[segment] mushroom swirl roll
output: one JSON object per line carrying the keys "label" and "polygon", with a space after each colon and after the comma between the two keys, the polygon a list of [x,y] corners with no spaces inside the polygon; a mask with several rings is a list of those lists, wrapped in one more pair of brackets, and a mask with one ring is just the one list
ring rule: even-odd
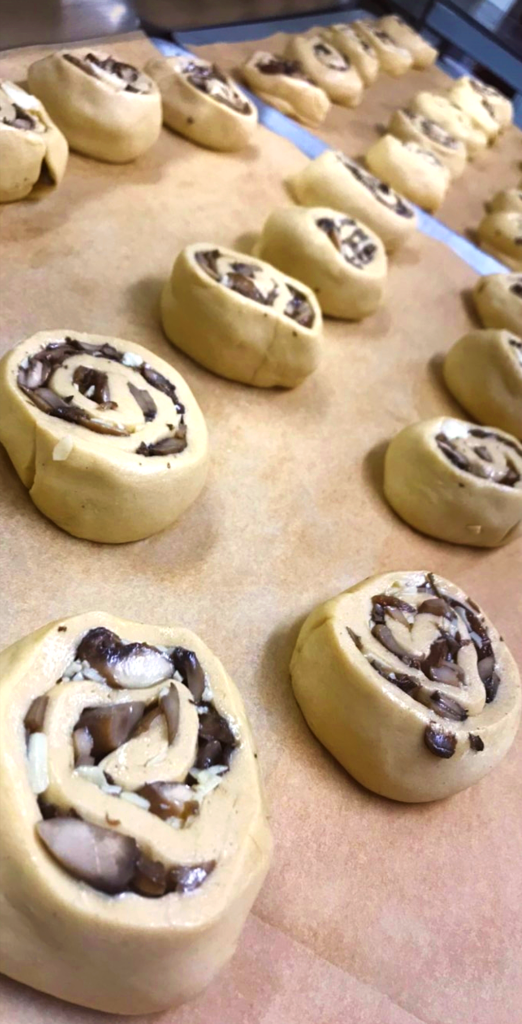
{"label": "mushroom swirl roll", "polygon": [[16,201],[22,199],[30,193],[33,187],[41,178],[43,172],[47,172],[49,180],[56,185],[63,179],[68,159],[68,145],[65,138],[53,122],[40,101],[10,81],[1,81],[0,86],[0,203]]}

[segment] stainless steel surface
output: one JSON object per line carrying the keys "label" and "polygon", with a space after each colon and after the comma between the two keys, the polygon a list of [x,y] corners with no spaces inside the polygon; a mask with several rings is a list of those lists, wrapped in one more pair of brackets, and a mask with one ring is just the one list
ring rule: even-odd
{"label": "stainless steel surface", "polygon": [[139,25],[136,13],[128,0],[0,0],[0,49],[36,44],[59,43],[132,30]]}

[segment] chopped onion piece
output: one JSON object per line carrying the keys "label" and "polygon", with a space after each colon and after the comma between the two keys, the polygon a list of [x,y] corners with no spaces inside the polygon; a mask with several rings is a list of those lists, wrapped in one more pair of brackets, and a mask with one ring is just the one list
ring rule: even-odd
{"label": "chopped onion piece", "polygon": [[45,734],[41,732],[34,732],[29,736],[27,748],[28,770],[29,780],[31,788],[36,795],[43,793],[47,789],[49,782],[47,760],[47,738]]}

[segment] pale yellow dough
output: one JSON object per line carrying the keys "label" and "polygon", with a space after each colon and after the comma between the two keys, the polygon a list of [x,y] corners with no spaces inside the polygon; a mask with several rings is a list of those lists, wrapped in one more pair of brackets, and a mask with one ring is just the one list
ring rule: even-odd
{"label": "pale yellow dough", "polygon": [[351,23],[352,27],[362,39],[373,47],[377,55],[381,70],[393,77],[400,77],[413,67],[413,59],[410,51],[403,46],[396,43],[389,33],[384,30],[377,21],[359,20]]}
{"label": "pale yellow dough", "polygon": [[363,82],[356,68],[331,42],[326,41],[320,34],[310,36],[298,35],[290,36],[285,55],[290,59],[299,61],[308,75],[322,88],[334,103],[350,107],[357,106],[361,101],[364,90]]}
{"label": "pale yellow dough", "polygon": [[159,137],[162,120],[161,96],[155,83],[146,75],[139,73],[137,80],[138,91],[127,91],[124,81],[109,73],[90,74],[67,59],[70,54],[81,63],[90,52],[100,60],[106,60],[108,56],[97,51],[75,50],[54,53],[33,63],[28,70],[29,87],[45,105],[51,116],[66,137],[72,149],[100,160],[117,163],[130,162],[146,151]]}
{"label": "pale yellow dough", "polygon": [[323,313],[332,316],[352,320],[360,320],[372,314],[383,301],[387,275],[387,257],[381,239],[364,224],[328,208],[289,207],[277,209],[270,215],[263,228],[260,240],[256,247],[255,253],[287,274],[291,272],[315,292]]}
{"label": "pale yellow dough", "polygon": [[396,15],[388,15],[378,20],[379,27],[387,32],[398,45],[408,50],[411,54],[414,68],[423,70],[433,65],[437,59],[438,55],[437,49],[429,44],[420,34],[415,31],[400,17]]}
{"label": "pale yellow dough", "polygon": [[469,78],[458,79],[448,92],[448,98],[458,107],[469,116],[474,125],[485,133],[489,143],[494,143],[500,131],[500,124],[495,116],[493,108],[489,106],[488,102],[483,95],[474,88]]}
{"label": "pale yellow dough", "polygon": [[[475,604],[470,612],[479,618],[491,641],[498,686],[494,699],[486,701],[486,689],[477,668],[479,656],[463,616],[418,610],[427,599],[437,600],[435,592],[417,589],[433,582],[439,595],[468,605],[467,594],[443,578],[425,572],[397,572],[371,577],[314,609],[302,626],[290,665],[293,691],[311,730],[353,777],[367,788],[386,797],[405,802],[425,802],[448,797],[479,781],[502,760],[513,742],[520,720],[521,698],[519,674],[514,659],[492,624]],[[405,602],[408,609],[399,621],[384,608],[384,628],[405,652],[422,659],[442,633],[459,630],[467,644],[459,649],[457,666],[460,676],[452,685],[436,680],[390,651],[372,631],[373,598],[383,596]],[[445,756],[437,755],[429,744],[431,736],[448,750]],[[448,713],[448,707],[460,717],[458,721]],[[400,680],[410,691],[401,690]]]}
{"label": "pale yellow dough", "polygon": [[[119,543],[146,538],[172,524],[198,496],[207,475],[208,439],[204,417],[188,385],[172,366],[141,346],[123,340],[61,329],[39,332],[5,355],[0,363],[0,440],[35,505],[43,514],[73,536],[106,543]],[[129,431],[123,436],[105,435],[41,411],[16,383],[20,366],[51,342],[62,342],[66,337],[97,345],[107,343],[126,355],[129,365],[84,354],[68,357],[66,366],[59,367],[45,385],[63,399],[73,394],[75,405],[104,423],[121,425]],[[169,396],[147,384],[135,367],[145,363],[174,385],[179,400],[185,406],[186,448],[175,455],[140,455],[135,452],[140,443],[150,444],[174,433],[180,418]],[[108,375],[111,398],[118,400],[118,409],[103,409],[85,394],[81,394],[71,377],[80,366],[96,369]],[[149,423],[129,390],[130,384],[151,394],[157,407],[157,417]]]}
{"label": "pale yellow dough", "polygon": [[[38,181],[44,168],[48,171],[51,181],[56,185],[60,183],[65,172],[68,158],[68,145],[66,139],[53,122],[40,101],[10,81],[0,81],[0,203],[16,201],[26,197]],[[18,127],[17,122],[31,127]]]}
{"label": "pale yellow dough", "polygon": [[[441,417],[419,422],[403,429],[390,443],[385,458],[384,485],[385,496],[398,515],[421,532],[455,544],[465,544],[478,547],[496,547],[514,538],[515,530],[522,520],[522,444],[510,435],[491,427],[480,427],[455,418]],[[459,459],[463,456],[480,474],[461,468],[446,454],[437,441],[442,436],[457,448]],[[499,482],[513,471],[517,481],[509,485]]]}
{"label": "pale yellow dough", "polygon": [[[282,273],[267,263],[212,243],[198,243],[187,247],[179,253],[163,290],[161,304],[163,327],[170,341],[208,369],[227,378],[260,387],[294,387],[303,381],[318,365],[322,342],[322,316],[316,297],[304,284]],[[255,285],[265,297],[275,291],[275,301],[269,304],[247,297],[227,285],[235,264],[247,265],[251,268]],[[313,321],[308,328],[284,312],[295,290],[307,302]],[[211,276],[197,261],[197,254],[218,253],[217,277]]]}
{"label": "pale yellow dough", "polygon": [[511,269],[517,271],[522,271],[522,213],[510,211],[488,213],[480,223],[478,229],[478,238],[482,248]]}
{"label": "pale yellow dough", "polygon": [[282,112],[311,127],[315,127],[323,122],[330,108],[330,101],[324,90],[307,78],[302,67],[298,74],[279,73],[275,74],[265,74],[259,67],[274,60],[284,61],[285,58],[276,58],[269,52],[257,51],[241,66],[241,73],[248,87],[262,99]]}
{"label": "pale yellow dough", "polygon": [[409,101],[409,105],[412,110],[434,121],[456,138],[463,142],[466,148],[470,161],[486,149],[488,142],[486,134],[474,124],[468,114],[455,105],[448,96],[425,92],[420,92]]}
{"label": "pale yellow dough", "polygon": [[374,231],[382,240],[387,250],[394,250],[404,243],[417,227],[417,219],[413,207],[392,189],[356,162],[340,152],[327,150],[290,179],[288,183],[293,195],[300,204],[307,206],[327,206],[360,220]]}
{"label": "pale yellow dough", "polygon": [[412,202],[431,212],[435,211],[442,203],[446,195],[451,179],[449,170],[431,150],[420,146],[415,142],[404,142],[392,135],[386,133],[366,152],[365,159],[371,172]]}
{"label": "pale yellow dough", "polygon": [[484,327],[498,328],[510,331],[516,335],[522,337],[522,275],[499,273],[485,276],[479,279],[473,291],[473,300]]}
{"label": "pale yellow dough", "polygon": [[480,101],[479,116],[483,117],[482,110],[486,103],[486,110],[495,121],[502,131],[507,129],[513,121],[513,106],[510,100],[494,87],[485,84],[479,80],[465,76],[456,81],[453,87],[464,97],[470,96],[470,101],[475,107],[477,99]]}
{"label": "pale yellow dough", "polygon": [[388,127],[388,132],[404,142],[413,142],[425,149],[430,150],[448,169],[452,179],[458,178],[463,172],[467,163],[467,152],[464,143],[448,132],[436,122],[417,113],[404,109],[400,109],[394,112]]}
{"label": "pale yellow dough", "polygon": [[380,65],[374,47],[369,43],[362,39],[349,24],[340,23],[328,26],[320,31],[321,36],[336,47],[347,59],[351,61],[361,77],[363,84],[367,87],[375,82],[379,74]]}
{"label": "pale yellow dough", "polygon": [[487,205],[488,210],[492,213],[505,212],[513,212],[522,215],[522,189],[512,188],[499,191]]}
{"label": "pale yellow dough", "polygon": [[208,91],[204,91],[193,84],[192,78],[200,73],[212,74],[213,67],[209,62],[192,56],[175,56],[169,58],[155,57],[146,64],[145,71],[155,82],[161,93],[164,124],[198,144],[219,151],[235,151],[244,148],[253,140],[257,126],[257,110],[231,77],[217,70],[219,77],[212,78]]}
{"label": "pale yellow dough", "polygon": [[460,338],[449,351],[444,361],[444,377],[448,388],[469,414],[482,423],[491,424],[517,437],[522,438],[522,340],[508,331],[490,329],[472,331]]}
{"label": "pale yellow dough", "polygon": [[[92,612],[49,624],[3,651],[0,657],[0,819],[10,824],[0,835],[0,970],[18,981],[62,999],[111,1014],[155,1014],[199,994],[229,959],[268,868],[271,844],[251,733],[240,695],[220,662],[196,635],[183,627],[143,625]],[[200,813],[179,830],[147,810],[103,790],[74,770],[72,731],[84,707],[133,701],[153,702],[164,685],[111,689],[105,682],[83,677],[59,682],[73,660],[78,643],[89,630],[103,626],[125,641],[184,648],[194,651],[204,671],[215,707],[231,723],[238,743],[227,772],[216,789],[201,796]],[[112,897],[75,878],[50,855],[35,830],[42,817],[34,789],[48,802],[66,810],[72,807],[85,821],[133,837],[144,854],[166,866],[216,861],[215,868],[195,891],[184,893],[173,892],[155,899],[128,892]],[[195,754],[198,720],[186,686],[175,681],[181,702],[180,726],[173,746],[167,746],[165,725],[149,730],[152,742],[147,752],[137,738],[126,744],[137,777],[135,784],[123,787],[132,791],[147,775],[143,754],[155,757],[157,777],[183,778]],[[31,789],[24,718],[34,698],[49,695],[42,728],[47,779]]]}

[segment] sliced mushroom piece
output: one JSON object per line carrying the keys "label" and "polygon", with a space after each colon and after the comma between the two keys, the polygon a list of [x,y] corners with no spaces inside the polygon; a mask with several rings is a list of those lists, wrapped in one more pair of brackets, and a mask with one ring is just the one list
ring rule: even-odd
{"label": "sliced mushroom piece", "polygon": [[396,656],[407,666],[416,668],[420,667],[419,659],[406,650],[395,638],[390,628],[384,624],[378,623],[372,627],[372,634],[388,651]]}
{"label": "sliced mushroom piece", "polygon": [[167,872],[164,865],[147,857],[142,853],[140,853],[138,859],[133,880],[133,888],[141,895],[149,897],[160,897],[165,894],[167,885]]}
{"label": "sliced mushroom piece", "polygon": [[178,398],[175,386],[164,376],[147,363],[143,363],[140,369],[141,376],[145,379],[148,384],[167,395],[172,401],[175,406],[178,413],[182,414],[185,412],[185,408]]}
{"label": "sliced mushroom piece", "polygon": [[445,759],[451,758],[455,754],[457,740],[455,735],[445,730],[436,724],[433,723],[425,727],[424,736],[424,742],[430,752],[439,757]]}
{"label": "sliced mushroom piece", "polygon": [[146,422],[150,422],[154,420],[157,414],[157,407],[149,391],[137,388],[134,384],[129,382],[128,385],[128,389],[136,401],[142,413]]}
{"label": "sliced mushroom piece", "polygon": [[37,732],[41,732],[43,727],[45,715],[48,703],[48,698],[45,694],[33,700],[28,710],[24,719],[24,725],[29,733]]}
{"label": "sliced mushroom piece", "polygon": [[214,739],[223,744],[235,746],[236,739],[229,724],[225,718],[217,712],[215,708],[207,707],[199,717],[199,727],[198,734],[200,738],[207,740]]}
{"label": "sliced mushroom piece", "polygon": [[429,676],[433,681],[447,685],[458,687],[460,687],[462,680],[462,674],[460,669],[456,666],[450,664],[430,668],[429,672]]}
{"label": "sliced mushroom piece", "polygon": [[442,598],[429,598],[424,601],[421,604],[417,609],[418,613],[425,613],[448,618],[454,618],[455,613],[453,611],[447,601]]}
{"label": "sliced mushroom piece", "polygon": [[160,439],[159,441],[148,444],[142,442],[136,450],[136,454],[148,456],[160,456],[180,454],[187,446],[187,441],[186,437],[187,431],[186,425],[183,424],[178,427],[173,435]]}
{"label": "sliced mushroom piece", "polygon": [[81,661],[85,660],[103,676],[112,687],[137,688],[152,686],[172,676],[172,664],[168,656],[156,648],[144,643],[125,643],[115,634],[103,627],[97,627],[86,634],[77,649],[76,658]]}
{"label": "sliced mushroom piece", "polygon": [[155,705],[147,711],[139,722],[132,735],[132,739],[141,735],[150,728],[154,720],[163,714],[163,713],[159,705]]}
{"label": "sliced mushroom piece", "polygon": [[125,743],[144,714],[146,705],[140,701],[126,703],[103,705],[87,708],[83,711],[77,725],[77,730],[86,729],[91,737],[92,741],[92,753],[95,758],[99,759],[117,749]]}
{"label": "sliced mushroom piece", "polygon": [[95,403],[99,405],[110,404],[110,392],[108,374],[97,370],[91,367],[79,366],[74,370],[73,377],[73,383],[76,384],[81,394],[85,396],[90,397],[87,393],[93,388],[92,398]]}
{"label": "sliced mushroom piece", "polygon": [[178,732],[180,715],[180,702],[178,690],[172,683],[166,693],[160,693],[159,699],[159,703],[165,717],[167,727],[168,743],[172,744]]}
{"label": "sliced mushroom piece", "polygon": [[168,889],[175,892],[182,893],[192,892],[200,886],[215,869],[216,863],[215,859],[198,865],[188,866],[179,865],[171,869],[168,874]]}
{"label": "sliced mushroom piece", "polygon": [[208,741],[199,749],[196,761],[196,767],[199,769],[206,769],[215,765],[223,763],[223,751],[221,743],[217,740],[213,739]]}
{"label": "sliced mushroom piece", "polygon": [[194,798],[193,792],[190,787],[181,783],[158,782],[146,784],[136,792],[150,803],[150,812],[164,820],[173,817],[186,821],[191,815],[199,814],[199,803]]}
{"label": "sliced mushroom piece", "polygon": [[484,743],[482,739],[479,735],[469,733],[469,741],[471,749],[476,752],[480,752],[484,750]]}
{"label": "sliced mushroom piece", "polygon": [[75,757],[75,767],[86,766],[94,766],[95,761],[92,755],[93,739],[87,728],[76,728],[73,733],[73,745]]}
{"label": "sliced mushroom piece", "polygon": [[457,721],[465,721],[468,716],[467,710],[457,701],[443,694],[439,691],[434,691],[430,696],[430,704],[437,713],[444,717]]}
{"label": "sliced mushroom piece", "polygon": [[171,656],[174,668],[181,676],[184,683],[189,689],[195,702],[199,703],[203,695],[205,687],[205,673],[195,653],[187,649],[181,647],[177,647],[173,649]]}
{"label": "sliced mushroom piece", "polygon": [[133,877],[138,857],[138,848],[134,839],[109,829],[90,824],[80,819],[58,817],[38,822],[36,828],[39,836],[51,856],[70,874],[96,889],[109,894],[121,893],[127,889]]}

